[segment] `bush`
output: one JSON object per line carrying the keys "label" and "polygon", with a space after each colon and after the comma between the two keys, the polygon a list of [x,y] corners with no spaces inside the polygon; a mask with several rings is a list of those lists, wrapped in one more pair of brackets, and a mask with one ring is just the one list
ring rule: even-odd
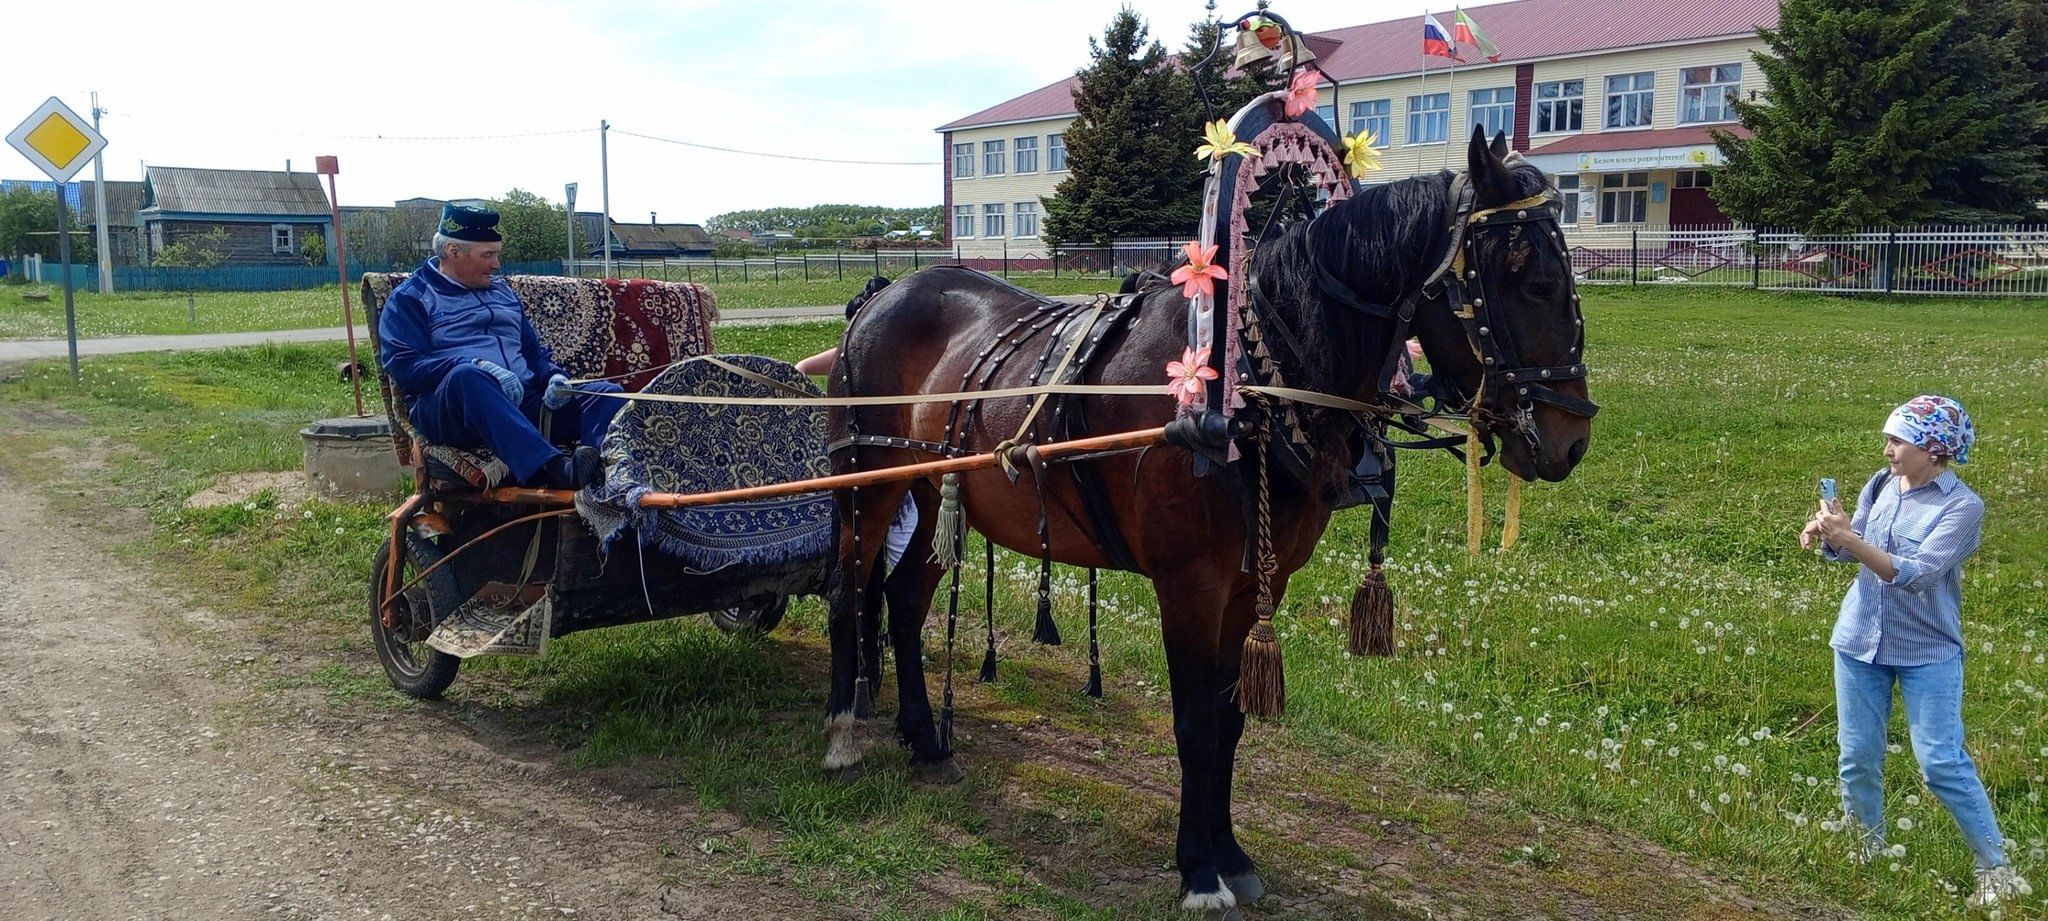
{"label": "bush", "polygon": [[216,226],[206,233],[188,236],[166,247],[157,254],[151,265],[159,267],[178,267],[209,268],[221,265],[227,261],[228,233],[224,227]]}
{"label": "bush", "polygon": [[301,237],[300,253],[308,265],[320,265],[325,263],[325,244],[324,237],[314,234],[309,234]]}

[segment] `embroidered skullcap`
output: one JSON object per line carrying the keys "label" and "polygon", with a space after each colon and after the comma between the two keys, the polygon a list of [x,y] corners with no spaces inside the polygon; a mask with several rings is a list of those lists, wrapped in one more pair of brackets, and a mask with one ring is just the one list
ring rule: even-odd
{"label": "embroidered skullcap", "polygon": [[1936,395],[1920,395],[1892,410],[1883,428],[1884,433],[1913,444],[1937,458],[1948,458],[1959,464],[1967,462],[1970,447],[1974,441],[1974,427],[1971,418],[1956,400]]}
{"label": "embroidered skullcap", "polygon": [[451,239],[469,242],[499,242],[503,239],[497,230],[500,215],[493,211],[450,203],[445,206],[438,229],[442,235]]}

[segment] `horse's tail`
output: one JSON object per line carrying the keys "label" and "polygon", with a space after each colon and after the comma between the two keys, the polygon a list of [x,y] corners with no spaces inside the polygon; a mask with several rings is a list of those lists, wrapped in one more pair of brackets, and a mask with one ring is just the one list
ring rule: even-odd
{"label": "horse's tail", "polygon": [[890,279],[880,275],[875,275],[868,280],[861,292],[848,301],[846,305],[846,318],[850,321],[860,308],[891,283]]}

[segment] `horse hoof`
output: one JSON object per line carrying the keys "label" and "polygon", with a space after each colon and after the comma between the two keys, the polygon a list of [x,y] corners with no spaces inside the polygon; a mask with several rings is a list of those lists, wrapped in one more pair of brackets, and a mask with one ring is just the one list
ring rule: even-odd
{"label": "horse hoof", "polygon": [[938,786],[949,786],[960,782],[964,776],[964,772],[955,758],[949,756],[940,761],[913,763],[919,782],[929,785]]}
{"label": "horse hoof", "polygon": [[1226,886],[1215,892],[1205,893],[1188,892],[1183,896],[1182,909],[1188,912],[1200,912],[1212,920],[1234,914],[1238,903],[1233,891]]}
{"label": "horse hoof", "polygon": [[828,781],[843,783],[851,783],[858,780],[862,776],[864,767],[863,762],[856,762],[845,766],[825,768],[823,772]]}
{"label": "horse hoof", "polygon": [[1224,878],[1225,885],[1235,896],[1239,905],[1252,905],[1259,901],[1266,891],[1262,881],[1255,871],[1248,871],[1244,873]]}

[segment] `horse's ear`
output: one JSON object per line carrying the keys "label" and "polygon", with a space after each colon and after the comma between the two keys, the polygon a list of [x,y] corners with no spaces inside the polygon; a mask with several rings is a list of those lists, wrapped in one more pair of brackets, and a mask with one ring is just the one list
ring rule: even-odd
{"label": "horse's ear", "polygon": [[1498,138],[1489,146],[1484,126],[1474,126],[1468,149],[1468,175],[1482,205],[1492,205],[1514,200],[1518,197],[1514,181],[1503,160],[1506,146],[1504,136]]}
{"label": "horse's ear", "polygon": [[1496,133],[1491,144],[1490,151],[1493,156],[1504,161],[1510,151],[1509,145],[1504,131]]}

